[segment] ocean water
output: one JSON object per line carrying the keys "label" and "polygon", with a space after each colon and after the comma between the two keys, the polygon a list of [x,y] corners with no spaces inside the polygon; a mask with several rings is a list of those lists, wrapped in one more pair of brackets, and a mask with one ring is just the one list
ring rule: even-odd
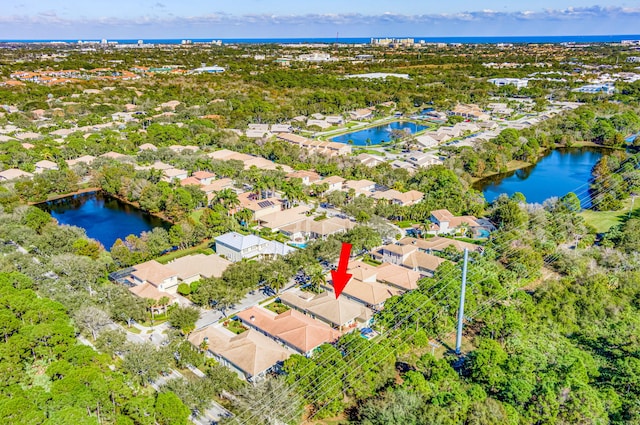
{"label": "ocean water", "polygon": [[[389,38],[412,38],[417,42],[423,40],[427,43],[457,43],[468,44],[525,43],[538,43],[542,44],[551,43],[602,43],[619,42],[623,40],[640,40],[640,34],[631,34],[627,35],[578,35],[556,36],[506,36],[484,37],[432,37],[410,36],[398,36]],[[195,43],[205,43],[220,39],[225,44],[283,44],[320,43],[367,44],[371,42],[371,37],[344,38],[214,38],[199,39],[184,37]],[[75,43],[79,40],[62,40],[58,39],[40,40],[19,40],[0,40],[0,43],[45,43],[58,42]],[[180,44],[183,39],[142,39],[145,44]],[[121,44],[136,44],[139,39],[107,39]],[[93,39],[87,39],[82,41],[101,41]],[[372,38],[386,38],[381,36],[375,36]]]}

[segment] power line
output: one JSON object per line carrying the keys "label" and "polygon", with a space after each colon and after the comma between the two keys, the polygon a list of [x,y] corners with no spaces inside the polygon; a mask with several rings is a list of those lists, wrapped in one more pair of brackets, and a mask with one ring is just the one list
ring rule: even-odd
{"label": "power line", "polygon": [[[431,297],[423,303],[416,309],[406,316],[397,321],[395,325],[391,327],[381,334],[381,338],[387,337],[392,330],[396,330],[429,302],[442,292],[451,282],[450,283],[441,288]],[[593,194],[589,195],[589,183],[586,183],[577,188],[587,187],[583,191],[578,191],[581,195],[586,194],[594,198]],[[601,198],[597,203],[592,203],[594,205],[602,201],[602,198],[605,195],[614,189],[611,187],[604,191],[602,191],[598,194],[594,195]],[[448,275],[439,277],[441,278],[433,284],[429,290],[431,290],[445,279],[451,277],[452,275],[450,272]],[[349,360],[353,362],[360,357],[364,355],[370,350],[378,345],[371,345],[368,350],[364,350],[358,357]],[[501,253],[508,258],[507,252],[516,252],[518,248],[513,248],[513,247]],[[509,242],[512,242],[516,240],[516,237],[502,242],[502,245],[510,246]],[[260,416],[260,412],[252,412],[248,419],[251,419]],[[321,374],[309,384],[313,384],[325,377],[325,376]],[[631,159],[625,161],[621,165],[619,169],[614,172],[615,173],[623,169],[626,165]],[[554,261],[554,256],[547,259],[543,264],[549,264]],[[351,367],[347,364],[338,372],[344,372],[342,371],[347,370]],[[447,299],[452,295],[453,291],[446,294],[448,295],[441,300]],[[526,223],[521,226],[516,227],[515,229],[529,225],[531,223]],[[442,311],[434,315],[434,319],[441,315]],[[509,290],[507,288],[501,292],[501,294],[505,293]],[[489,243],[495,245],[494,240]],[[307,377],[310,375],[306,375],[301,378]],[[582,198],[582,199],[586,200],[586,197]],[[326,373],[330,373],[328,369]],[[314,417],[312,415],[310,418]]]}

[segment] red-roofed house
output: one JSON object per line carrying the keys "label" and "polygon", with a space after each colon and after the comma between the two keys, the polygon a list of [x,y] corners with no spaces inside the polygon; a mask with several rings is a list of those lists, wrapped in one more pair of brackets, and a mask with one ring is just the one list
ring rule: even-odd
{"label": "red-roofed house", "polygon": [[333,329],[327,324],[311,318],[295,310],[289,310],[281,314],[277,314],[258,306],[253,306],[237,314],[237,316],[245,326],[255,329],[306,356],[310,356],[316,348],[323,344],[332,342],[338,339],[342,334],[338,331]]}

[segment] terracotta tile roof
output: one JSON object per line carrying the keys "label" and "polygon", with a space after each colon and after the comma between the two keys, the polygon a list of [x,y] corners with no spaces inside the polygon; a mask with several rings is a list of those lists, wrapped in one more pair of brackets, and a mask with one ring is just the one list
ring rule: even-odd
{"label": "terracotta tile roof", "polygon": [[279,339],[291,346],[301,353],[307,353],[319,346],[325,343],[329,343],[334,341],[340,337],[341,333],[333,329],[324,323],[313,319],[295,310],[290,310],[278,315],[263,308],[254,306],[243,311],[236,315],[247,325],[263,331],[275,338]]}
{"label": "terracotta tile roof", "polygon": [[466,248],[470,251],[476,251],[482,248],[478,245],[454,239],[436,236],[436,237],[425,239],[421,239],[406,237],[397,242],[401,245],[414,245],[423,250],[443,251],[446,248],[450,246],[461,252]]}
{"label": "terracotta tile roof", "polygon": [[334,184],[339,183],[344,183],[345,181],[345,179],[341,177],[337,176],[331,176],[322,180],[320,183]]}
{"label": "terracotta tile roof", "polygon": [[213,173],[206,171],[197,171],[193,173],[192,176],[193,177],[199,180],[211,178],[215,178],[216,175]]}
{"label": "terracotta tile roof", "polygon": [[376,267],[372,266],[360,261],[351,261],[348,266],[348,273],[352,274],[353,278],[363,282],[367,282],[376,281],[376,277],[377,273],[376,271]]}
{"label": "terracotta tile roof", "polygon": [[198,186],[200,185],[200,180],[194,177],[188,177],[188,178],[181,180],[180,183],[181,186],[193,185]]}
{"label": "terracotta tile roof", "polygon": [[269,369],[279,362],[286,360],[293,353],[256,330],[250,329],[238,335],[233,335],[228,332],[213,326],[210,326],[192,333],[187,339],[198,348],[206,337],[208,341],[208,350],[225,359],[243,372],[249,378],[260,374]]}
{"label": "terracotta tile roof", "polygon": [[444,259],[422,252],[418,251],[411,254],[402,264],[406,266],[412,268],[421,268],[426,270],[435,271],[441,263],[448,261]]}
{"label": "terracotta tile roof", "polygon": [[1,171],[0,174],[0,180],[9,180],[16,179],[22,177],[33,177],[33,174],[17,169],[6,169],[8,170]]}
{"label": "terracotta tile roof", "polygon": [[206,193],[218,192],[224,189],[233,187],[233,181],[229,178],[222,178],[224,179],[214,180],[210,184],[202,186],[202,190]]}
{"label": "terracotta tile roof", "polygon": [[391,263],[384,263],[376,268],[377,276],[377,280],[394,286],[407,291],[413,290],[418,288],[418,282],[421,277],[420,273],[408,269]]}
{"label": "terracotta tile roof", "polygon": [[376,306],[382,304],[390,297],[401,294],[403,291],[391,287],[377,282],[363,282],[354,278],[352,278],[343,291],[343,293],[371,306]]}
{"label": "terracotta tile roof", "polygon": [[134,286],[128,289],[130,292],[137,296],[141,298],[152,299],[157,301],[164,297],[168,297],[171,301],[176,297],[166,292],[161,291],[155,286],[149,283],[145,283],[143,284]]}
{"label": "terracotta tile roof", "polygon": [[171,268],[165,265],[163,265],[154,260],[151,260],[134,266],[134,270],[131,274],[139,280],[143,282],[148,282],[156,286],[160,285],[165,280],[174,276],[177,276],[177,272]]}
{"label": "terracotta tile roof", "polygon": [[200,254],[195,254],[182,257],[172,261],[168,265],[173,270],[175,270],[181,280],[185,280],[193,277],[199,275],[206,278],[215,277],[221,277],[225,269],[233,263],[215,254],[208,255]]}
{"label": "terracotta tile roof", "polygon": [[477,222],[477,218],[473,216],[454,216],[452,213],[445,209],[431,211],[431,215],[439,222],[449,222],[449,227],[454,228],[459,226],[465,223],[471,226],[480,226]]}
{"label": "terracotta tile roof", "polygon": [[302,291],[298,289],[295,289],[282,293],[279,297],[282,303],[308,312],[312,315],[336,326],[343,326],[357,319],[364,321],[368,320],[373,314],[371,310],[361,305],[343,297],[336,299],[333,293],[325,292],[318,294],[314,294]]}

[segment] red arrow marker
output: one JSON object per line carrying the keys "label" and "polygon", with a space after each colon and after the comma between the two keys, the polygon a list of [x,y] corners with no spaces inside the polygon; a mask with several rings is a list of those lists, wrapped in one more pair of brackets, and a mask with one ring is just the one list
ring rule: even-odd
{"label": "red arrow marker", "polygon": [[341,293],[348,283],[352,276],[352,274],[347,273],[347,269],[351,251],[352,245],[348,243],[343,243],[337,270],[331,270],[331,274],[333,282],[333,286],[335,294],[337,299]]}

